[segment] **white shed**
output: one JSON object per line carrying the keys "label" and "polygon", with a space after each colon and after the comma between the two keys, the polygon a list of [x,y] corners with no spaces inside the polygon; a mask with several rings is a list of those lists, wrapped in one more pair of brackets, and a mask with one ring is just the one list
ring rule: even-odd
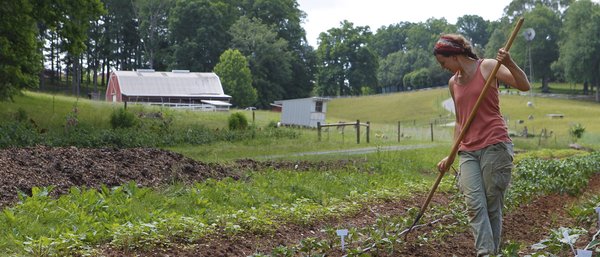
{"label": "white shed", "polygon": [[325,115],[327,107],[328,98],[316,97],[312,97],[308,98],[294,99],[276,101],[275,104],[281,106],[281,125],[287,125],[300,126],[316,128],[317,126],[317,122],[325,123]]}

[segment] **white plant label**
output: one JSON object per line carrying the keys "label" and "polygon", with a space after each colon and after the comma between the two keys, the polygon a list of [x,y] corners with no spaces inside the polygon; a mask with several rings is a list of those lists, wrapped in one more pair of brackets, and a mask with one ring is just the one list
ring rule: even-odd
{"label": "white plant label", "polygon": [[349,235],[348,234],[348,230],[346,229],[339,229],[341,230],[336,230],[337,235],[341,237],[341,247],[343,252],[345,249],[345,241],[344,243],[345,236]]}
{"label": "white plant label", "polygon": [[573,246],[570,238],[569,233],[567,230],[564,230],[563,233],[564,239],[566,243],[568,243],[572,250],[574,254],[576,254],[575,250]]}
{"label": "white plant label", "polygon": [[577,253],[576,257],[592,257],[592,251],[586,250],[577,249]]}

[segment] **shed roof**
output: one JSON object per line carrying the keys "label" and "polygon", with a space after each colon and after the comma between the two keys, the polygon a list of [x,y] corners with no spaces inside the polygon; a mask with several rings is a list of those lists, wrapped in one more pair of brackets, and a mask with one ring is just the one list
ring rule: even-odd
{"label": "shed roof", "polygon": [[210,72],[205,73],[181,71],[166,72],[162,71],[151,71],[139,70],[137,71],[113,71],[116,75],[119,82],[120,89],[122,94],[130,96],[162,96],[185,97],[193,97],[214,96],[231,97],[224,93],[219,77],[214,73]]}
{"label": "shed roof", "polygon": [[277,100],[272,103],[271,104],[271,105],[276,106],[280,106],[285,102],[292,102],[303,101],[307,102],[309,101],[313,102],[322,101],[326,102],[331,100],[330,98],[322,97],[310,97],[306,98],[289,99],[285,100]]}

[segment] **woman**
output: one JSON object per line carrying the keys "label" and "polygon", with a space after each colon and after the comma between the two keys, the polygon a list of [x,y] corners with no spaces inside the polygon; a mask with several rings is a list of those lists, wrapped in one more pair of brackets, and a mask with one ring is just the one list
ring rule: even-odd
{"label": "woman", "polygon": [[[508,130],[499,108],[499,97],[498,88],[487,91],[471,124],[460,144],[458,154],[460,162],[459,188],[464,195],[475,240],[475,247],[477,251],[477,256],[484,256],[498,253],[500,247],[502,223],[502,211],[504,195],[511,178],[513,154],[513,145],[508,134]],[[499,85],[498,80],[512,87],[522,91],[527,91],[531,88],[527,77],[523,71],[512,59],[509,53],[503,49],[499,49],[496,59],[479,59],[473,51],[471,43],[462,36],[457,34],[442,35],[436,43],[433,52],[440,65],[454,74],[449,81],[449,89],[455,105],[456,115],[455,140],[458,136],[463,126],[467,121],[476,102],[489,76],[498,62],[502,64],[497,72],[495,80],[489,85],[495,87]],[[446,170],[448,156],[437,164],[439,171]]]}

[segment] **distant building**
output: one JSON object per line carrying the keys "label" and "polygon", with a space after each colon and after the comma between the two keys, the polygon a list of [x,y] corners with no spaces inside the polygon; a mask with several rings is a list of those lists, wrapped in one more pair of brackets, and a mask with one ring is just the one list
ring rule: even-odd
{"label": "distant building", "polygon": [[106,101],[113,102],[140,103],[154,105],[166,106],[178,108],[186,108],[204,110],[229,110],[231,96],[225,95],[219,78],[215,73],[208,73],[190,72],[186,70],[173,70],[172,72],[156,71],[149,69],[139,69],[135,71],[113,71],[110,76],[106,92]]}
{"label": "distant building", "polygon": [[276,112],[282,112],[282,110],[281,101],[275,101],[275,102],[270,104],[271,108],[271,111]]}
{"label": "distant building", "polygon": [[275,101],[272,106],[281,108],[281,125],[294,126],[299,126],[315,128],[317,127],[317,122],[325,123],[325,115],[327,107],[328,98],[316,97],[312,97],[310,98],[306,98],[285,100]]}

